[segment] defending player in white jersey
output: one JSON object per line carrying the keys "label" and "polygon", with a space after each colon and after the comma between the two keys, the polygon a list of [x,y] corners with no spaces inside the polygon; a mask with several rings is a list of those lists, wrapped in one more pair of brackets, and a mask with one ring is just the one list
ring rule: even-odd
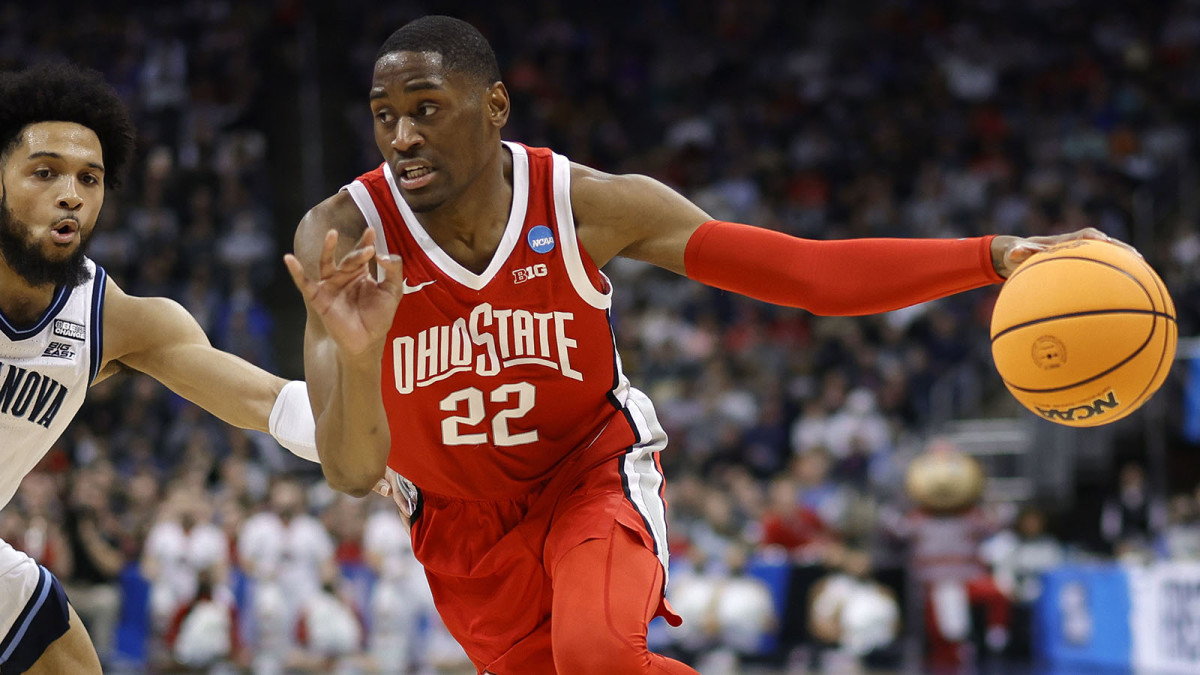
{"label": "defending player in white jersey", "polygon": [[[311,411],[303,382],[288,383],[236,357],[213,348],[195,320],[178,304],[168,299],[128,296],[83,254],[108,189],[114,186],[134,147],[134,131],[125,107],[98,73],[55,64],[0,76],[0,508],[10,500],[23,476],[37,464],[78,411],[88,386],[123,367],[146,373],[185,398],[237,427],[271,432],[290,451],[316,461]],[[56,579],[32,559],[0,540],[0,673],[100,673],[101,665],[87,633]]]}

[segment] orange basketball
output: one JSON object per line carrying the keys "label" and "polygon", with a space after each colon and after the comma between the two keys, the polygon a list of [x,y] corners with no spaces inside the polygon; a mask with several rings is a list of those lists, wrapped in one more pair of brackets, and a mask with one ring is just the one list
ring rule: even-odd
{"label": "orange basketball", "polygon": [[1055,246],[1029,258],[1005,281],[995,306],[990,329],[994,362],[1007,388],[1023,405],[1045,419],[1074,427],[1098,426],[1117,420],[1136,410],[1161,386],[1171,367],[1177,343],[1176,313],[1172,300],[1158,275],[1137,255],[1115,244],[1081,239]]}

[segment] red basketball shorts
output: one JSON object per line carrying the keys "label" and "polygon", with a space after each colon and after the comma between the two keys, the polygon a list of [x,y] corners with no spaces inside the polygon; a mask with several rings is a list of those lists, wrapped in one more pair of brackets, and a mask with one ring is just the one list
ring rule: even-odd
{"label": "red basketball shorts", "polygon": [[[662,498],[662,476],[655,453],[636,448],[578,473],[563,469],[556,478],[521,497],[505,501],[471,501],[425,492],[422,512],[411,528],[415,555],[425,568],[437,608],[446,626],[479,669],[503,675],[510,673],[554,673],[550,626],[553,575],[558,561],[571,549],[587,541],[611,536],[617,524],[640,536],[643,547],[655,553],[666,571],[665,503]],[[678,620],[663,598],[656,613],[676,624]]]}

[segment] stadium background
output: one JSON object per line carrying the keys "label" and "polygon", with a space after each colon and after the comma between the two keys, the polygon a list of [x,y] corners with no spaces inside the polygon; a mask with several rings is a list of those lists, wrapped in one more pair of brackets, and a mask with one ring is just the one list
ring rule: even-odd
{"label": "stadium background", "polygon": [[[284,376],[299,377],[303,309],[279,261],[304,210],[377,162],[365,97],[375,50],[389,33],[408,19],[433,11],[454,14],[479,26],[495,47],[515,106],[505,137],[551,148],[605,171],[645,173],[666,181],[719,218],[758,224],[807,237],[1037,235],[1094,226],[1136,245],[1163,276],[1179,308],[1181,336],[1196,336],[1200,322],[1200,250],[1196,119],[1200,119],[1200,3],[1060,0],[929,2],[612,1],[603,3],[225,2],[195,0],[165,5],[117,0],[103,3],[0,3],[0,64],[7,70],[42,60],[68,59],[100,70],[128,101],[141,136],[128,187],[109,196],[89,252],[130,293],[172,296],[190,309],[217,345]],[[1189,340],[1162,392],[1128,420],[1095,430],[1065,430],[1034,419],[1006,396],[989,362],[986,329],[995,287],[875,318],[824,319],[719,293],[640,264],[617,260],[606,269],[616,285],[614,324],[630,378],[654,398],[672,440],[664,456],[675,558],[706,575],[745,577],[747,558],[776,593],[776,623],[765,643],[742,650],[743,669],[790,673],[822,658],[803,621],[807,596],[795,590],[822,575],[844,545],[870,552],[876,576],[897,591],[905,616],[903,636],[882,659],[884,668],[918,667],[922,624],[909,555],[889,525],[912,508],[900,489],[905,463],[938,433],[980,459],[990,476],[985,511],[1005,530],[1021,505],[1046,513],[1050,536],[1068,561],[1200,559],[1200,368]],[[296,478],[341,570],[336,594],[370,627],[371,550],[363,542],[363,522],[388,502],[339,498],[319,484],[319,473],[279,449],[269,437],[225,428],[142,376],[122,375],[95,387],[84,412],[0,516],[0,536],[32,553],[65,581],[75,601],[113,670],[170,669],[170,612],[156,625],[147,570],[196,574],[182,545],[146,547],[153,530],[210,523],[230,553],[220,586],[236,599],[243,665],[253,662],[252,581],[238,555],[244,521],[264,510],[274,475]],[[714,672],[729,668],[737,637],[663,634],[651,637]],[[1134,481],[1142,469],[1148,506],[1143,521],[1121,520],[1120,480]],[[307,637],[312,673],[355,667],[353,660],[325,658]],[[415,655],[433,629],[425,616],[412,619]],[[1018,656],[993,657],[1024,673]]]}

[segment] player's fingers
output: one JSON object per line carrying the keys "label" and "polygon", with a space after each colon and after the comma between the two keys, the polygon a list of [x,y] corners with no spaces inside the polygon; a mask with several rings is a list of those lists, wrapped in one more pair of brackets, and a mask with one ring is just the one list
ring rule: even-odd
{"label": "player's fingers", "polygon": [[1061,243],[1083,239],[1090,240],[1110,242],[1116,242],[1112,238],[1094,227],[1089,227],[1064,234],[1030,238],[1034,241],[1037,241],[1050,246]]}
{"label": "player's fingers", "polygon": [[403,261],[401,257],[397,255],[388,255],[379,257],[377,262],[384,271],[383,280],[379,282],[380,289],[397,297],[403,296]]}
{"label": "player's fingers", "polygon": [[289,253],[284,255],[284,263],[295,285],[306,299],[311,298],[314,293],[315,285],[312,281],[308,279],[300,262],[295,256]]}
{"label": "player's fingers", "polygon": [[1095,227],[1086,227],[1066,236],[1074,236],[1075,238],[1088,239],[1103,241],[1116,241]]}
{"label": "player's fingers", "polygon": [[320,278],[324,279],[330,276],[336,272],[337,266],[335,262],[335,254],[338,241],[338,234],[336,230],[332,229],[326,232],[323,243],[319,261],[319,268]]}
{"label": "player's fingers", "polygon": [[1121,247],[1140,256],[1142,255],[1132,246],[1118,239],[1111,237],[1095,228],[1089,227],[1078,232],[1081,238],[1092,239],[1100,241],[1104,241]]}
{"label": "player's fingers", "polygon": [[373,247],[375,240],[375,230],[371,227],[366,227],[363,233],[356,244],[356,248],[369,247]]}
{"label": "player's fingers", "polygon": [[320,298],[323,290],[326,298],[335,296],[362,274],[366,268],[361,266],[357,268],[346,271],[336,269],[326,270],[326,274],[319,281],[309,278],[305,272],[302,265],[296,257],[288,253],[283,260],[294,283],[301,292],[306,302],[316,307],[321,306],[327,306],[329,300],[321,301]]}
{"label": "player's fingers", "polygon": [[374,487],[374,491],[382,496],[387,497],[391,495],[392,491],[391,486],[385,478],[381,478]]}
{"label": "player's fingers", "polygon": [[1111,237],[1098,229],[1093,227],[1087,227],[1076,231],[1060,235],[1030,238],[1032,240],[1044,243],[1048,246],[1069,241],[1084,239],[1107,242],[1121,247],[1142,257],[1140,253],[1130,245],[1118,239]]}
{"label": "player's fingers", "polygon": [[338,263],[336,267],[338,271],[354,270],[367,264],[371,258],[375,256],[375,251],[374,247],[359,247],[347,253]]}
{"label": "player's fingers", "polygon": [[1023,262],[1036,253],[1046,249],[1045,245],[1031,243],[1021,242],[1012,246],[1006,253],[1006,261],[1010,263],[1013,268]]}
{"label": "player's fingers", "polygon": [[372,257],[376,255],[375,245],[374,247],[375,238],[374,229],[367,227],[356,243],[354,249],[349,252],[338,262],[337,266],[339,270],[344,270],[349,268],[367,265]]}

